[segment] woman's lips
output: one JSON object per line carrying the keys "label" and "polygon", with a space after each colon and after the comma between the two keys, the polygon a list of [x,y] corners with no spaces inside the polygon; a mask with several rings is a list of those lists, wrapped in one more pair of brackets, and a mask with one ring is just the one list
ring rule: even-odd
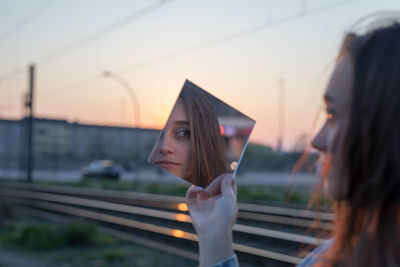
{"label": "woman's lips", "polygon": [[170,169],[175,167],[181,164],[178,163],[169,161],[159,161],[155,163],[162,168],[166,169]]}

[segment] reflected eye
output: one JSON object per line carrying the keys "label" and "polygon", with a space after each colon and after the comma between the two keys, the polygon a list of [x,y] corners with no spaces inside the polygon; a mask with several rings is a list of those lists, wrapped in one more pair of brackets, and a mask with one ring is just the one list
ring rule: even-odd
{"label": "reflected eye", "polygon": [[177,137],[190,137],[190,130],[185,128],[180,128],[182,129],[177,129],[176,134]]}

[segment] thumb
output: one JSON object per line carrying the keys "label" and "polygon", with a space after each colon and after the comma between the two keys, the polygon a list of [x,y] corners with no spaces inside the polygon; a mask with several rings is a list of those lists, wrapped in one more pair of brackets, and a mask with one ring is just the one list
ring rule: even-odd
{"label": "thumb", "polygon": [[235,186],[235,179],[233,175],[230,175],[225,177],[221,183],[221,192],[222,196],[229,196],[235,198],[236,198],[236,196],[235,191],[233,187]]}
{"label": "thumb", "polygon": [[208,192],[204,190],[200,190],[199,192],[198,190],[197,197],[197,202],[200,202],[208,199],[209,197],[209,196]]}

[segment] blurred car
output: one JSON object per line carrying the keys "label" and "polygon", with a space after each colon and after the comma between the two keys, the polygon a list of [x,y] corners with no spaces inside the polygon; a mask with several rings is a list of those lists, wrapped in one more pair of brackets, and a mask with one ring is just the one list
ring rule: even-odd
{"label": "blurred car", "polygon": [[87,166],[83,167],[81,171],[82,178],[99,178],[99,179],[103,178],[115,180],[118,180],[121,174],[121,169],[119,165],[115,163],[111,160],[97,160],[90,162]]}

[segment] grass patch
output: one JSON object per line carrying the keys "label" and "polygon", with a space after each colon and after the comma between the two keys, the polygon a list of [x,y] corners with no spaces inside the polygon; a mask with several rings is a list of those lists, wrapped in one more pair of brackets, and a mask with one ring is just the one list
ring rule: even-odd
{"label": "grass patch", "polygon": [[238,188],[238,201],[245,202],[261,203],[264,202],[272,202],[295,203],[300,203],[305,204],[309,201],[309,197],[310,197],[309,193],[304,190],[298,189],[300,190],[293,190],[289,188],[277,187],[243,187],[243,186]]}
{"label": "grass patch", "polygon": [[92,266],[100,267],[133,266],[143,267],[152,266],[196,266],[195,262],[149,248],[127,243],[114,238],[110,236],[98,233],[92,224],[80,223],[76,223],[58,226],[47,223],[39,223],[28,218],[22,218],[17,221],[10,222],[4,227],[0,228],[0,248],[13,255],[28,262],[34,261],[47,266],[83,267]]}
{"label": "grass patch", "polygon": [[180,196],[184,196],[189,185],[179,184],[167,184],[147,183],[134,181],[134,182],[121,181],[103,180],[96,180],[84,179],[77,182],[65,182],[45,181],[35,182],[35,184],[46,185],[56,185],[78,187],[105,189],[128,191],[148,193],[161,194]]}
{"label": "grass patch", "polygon": [[[311,193],[308,188],[294,188],[274,186],[244,186],[242,185],[238,187],[238,201],[243,202],[265,204],[290,204],[306,205],[309,203],[310,199],[314,197],[314,193]],[[126,191],[170,195],[184,197],[188,188],[188,185],[182,184],[163,184],[153,183],[137,182],[102,180],[93,180],[85,179],[77,182],[67,182],[45,181],[35,182],[35,184],[44,185],[55,185],[76,187],[91,188],[106,189]],[[322,203],[331,203],[328,199],[322,197]]]}
{"label": "grass patch", "polygon": [[96,227],[92,224],[74,223],[60,226],[56,226],[51,224],[45,224],[33,223],[29,224],[23,223],[14,223],[7,226],[0,233],[0,243],[8,247],[35,251],[50,250],[59,248],[74,247],[86,247],[96,245],[109,245],[117,242],[115,239],[101,234],[96,231]]}
{"label": "grass patch", "polygon": [[[290,204],[294,203],[299,204],[306,204],[310,198],[310,194],[304,189],[299,189],[295,190],[286,187],[258,186],[238,186],[238,201],[257,203],[281,202]],[[80,182],[64,183],[45,182],[47,184],[72,186],[93,188],[108,189],[127,191],[139,192],[170,195],[177,196],[185,196],[188,186],[189,185],[169,184],[164,184],[132,182],[110,181],[92,181],[84,180]]]}
{"label": "grass patch", "polygon": [[[50,223],[39,222],[28,217],[14,218],[10,220],[0,228],[0,246],[5,252],[9,251],[12,256],[23,259],[27,262],[35,261],[47,266],[85,267],[89,266],[104,267],[136,266],[140,267],[155,266],[196,266],[195,262],[178,257],[167,253],[125,242],[107,235],[99,233],[94,225],[89,223],[74,223],[63,225],[54,225]],[[0,258],[0,267],[2,262]]]}
{"label": "grass patch", "polygon": [[329,210],[332,205],[332,200],[325,196],[321,195],[319,200],[315,199],[319,196],[314,192],[310,192],[310,190],[306,188],[294,188],[272,186],[264,187],[248,186],[246,187],[242,186],[238,188],[238,201],[241,202],[259,204],[291,206],[301,208],[315,208],[318,202],[319,207],[325,210]]}
{"label": "grass patch", "polygon": [[108,263],[120,262],[124,260],[125,259],[125,255],[124,255],[123,251],[114,249],[109,249],[111,250],[107,250],[102,253],[102,256],[105,262]]}
{"label": "grass patch", "polygon": [[126,244],[124,245],[115,245],[111,247],[102,247],[100,248],[90,247],[83,249],[72,248],[43,252],[37,252],[32,255],[51,266],[88,267],[86,266],[109,267],[126,267],[131,266],[140,267],[155,266],[153,267],[176,266],[194,266],[198,263],[188,260],[166,253],[145,247],[141,247],[134,244]]}

